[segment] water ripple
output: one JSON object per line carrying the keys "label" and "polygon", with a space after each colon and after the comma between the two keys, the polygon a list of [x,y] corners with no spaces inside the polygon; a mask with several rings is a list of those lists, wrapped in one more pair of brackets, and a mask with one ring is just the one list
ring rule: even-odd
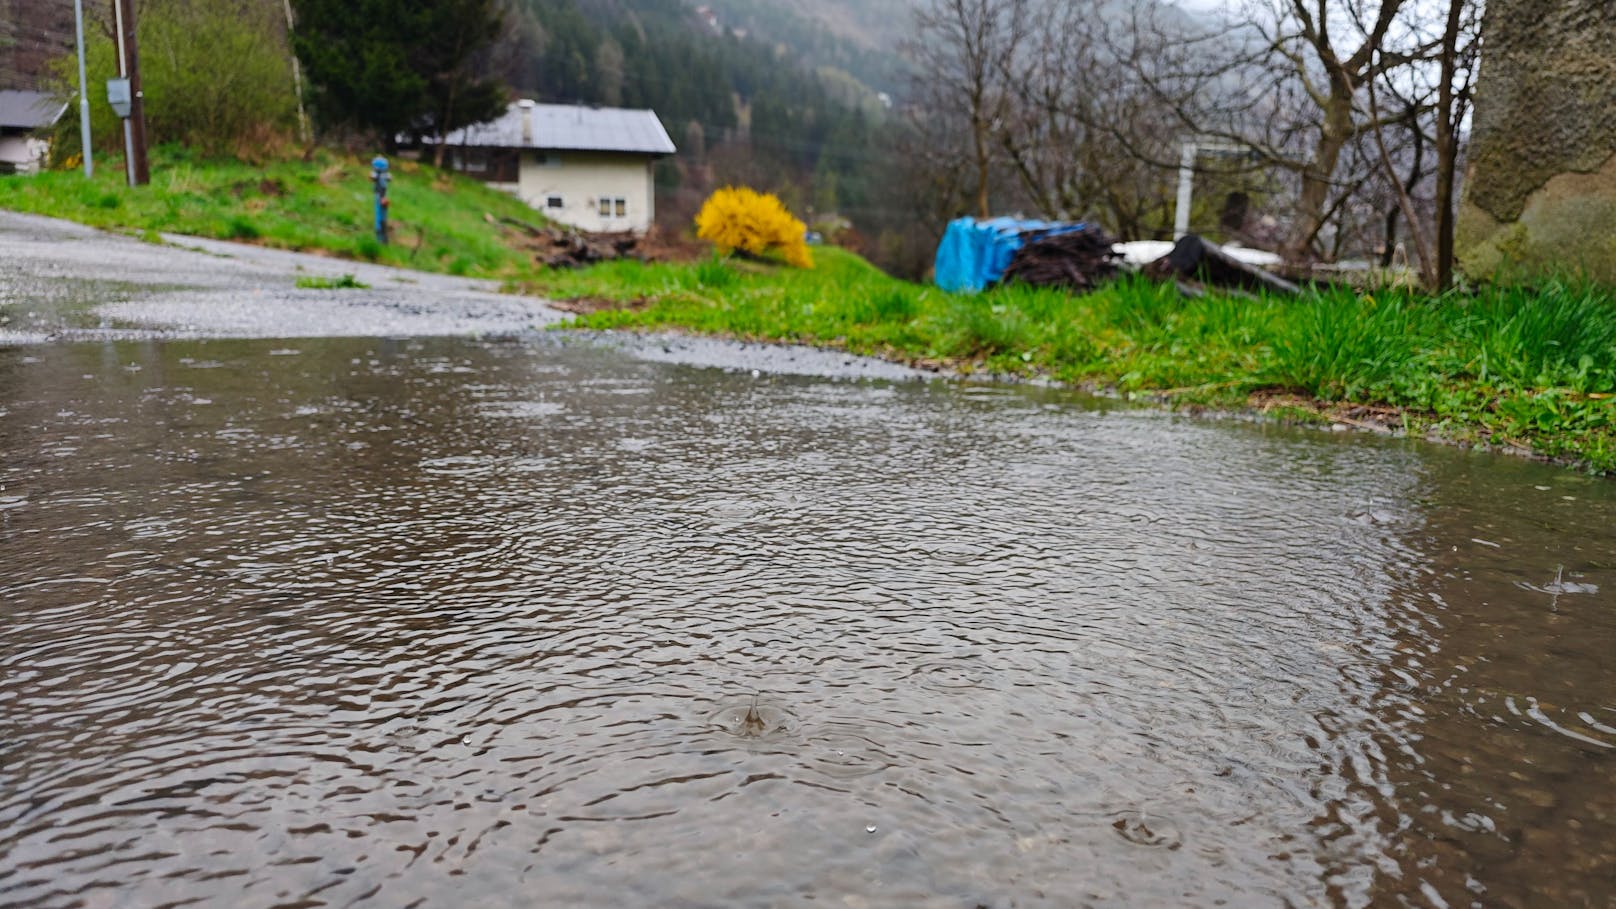
{"label": "water ripple", "polygon": [[[1049,390],[835,382],[691,370],[573,344],[309,340],[291,357],[260,341],[32,348],[27,364],[0,356],[0,673],[0,907],[184,903],[435,905],[574,905],[1383,905],[1422,899],[1598,905],[1616,836],[1615,672],[1615,494],[1578,485],[1573,513],[1557,473],[1510,463],[1477,490],[1469,456],[1371,440],[1202,423],[1101,407]],[[1498,489],[1536,490],[1545,498],[1505,512]]]}

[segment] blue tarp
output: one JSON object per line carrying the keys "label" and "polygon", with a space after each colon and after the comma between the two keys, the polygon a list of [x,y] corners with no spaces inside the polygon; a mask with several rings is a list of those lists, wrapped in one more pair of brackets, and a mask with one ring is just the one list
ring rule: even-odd
{"label": "blue tarp", "polygon": [[936,284],[945,290],[959,292],[977,292],[998,281],[1010,264],[1015,252],[1030,240],[1080,230],[1087,226],[1081,223],[1053,222],[1003,217],[982,221],[963,216],[949,223],[937,250],[934,269]]}

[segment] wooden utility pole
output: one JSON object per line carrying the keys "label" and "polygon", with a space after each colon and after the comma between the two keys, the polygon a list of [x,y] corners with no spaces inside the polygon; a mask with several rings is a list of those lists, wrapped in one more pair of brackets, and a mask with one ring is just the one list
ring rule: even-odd
{"label": "wooden utility pole", "polygon": [[128,157],[128,179],[131,186],[145,185],[150,182],[143,111],[143,95],[139,67],[134,0],[113,0],[118,41],[120,76],[129,80],[131,111],[125,122],[126,134],[126,153]]}

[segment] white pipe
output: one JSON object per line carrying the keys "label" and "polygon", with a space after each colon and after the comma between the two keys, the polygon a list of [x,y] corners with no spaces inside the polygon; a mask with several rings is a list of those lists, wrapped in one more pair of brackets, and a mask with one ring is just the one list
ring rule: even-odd
{"label": "white pipe", "polygon": [[118,62],[118,74],[120,78],[128,78],[125,56],[125,41],[122,12],[122,5],[121,0],[112,0],[115,19],[115,27],[117,40]]}
{"label": "white pipe", "polygon": [[84,30],[82,0],[75,0],[74,4],[76,31],[81,137],[81,153],[84,172],[87,179],[93,178],[93,157],[91,141],[90,113],[87,89]]}
{"label": "white pipe", "polygon": [[1175,215],[1174,236],[1175,241],[1188,234],[1190,222],[1190,210],[1193,187],[1193,178],[1197,149],[1196,142],[1186,141],[1182,147]]}
{"label": "white pipe", "polygon": [[129,186],[134,187],[136,182],[134,155],[134,143],[130,118],[123,118],[123,127],[126,156],[126,174]]}

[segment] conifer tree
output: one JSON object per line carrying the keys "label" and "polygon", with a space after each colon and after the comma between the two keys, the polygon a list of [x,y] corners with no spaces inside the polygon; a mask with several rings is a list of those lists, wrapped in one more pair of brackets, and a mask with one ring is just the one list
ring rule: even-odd
{"label": "conifer tree", "polygon": [[293,0],[297,20],[292,42],[312,87],[317,118],[327,127],[346,127],[378,135],[390,146],[397,134],[436,135],[497,116],[503,109],[504,92],[496,81],[481,76],[480,67],[503,22],[496,0]]}

